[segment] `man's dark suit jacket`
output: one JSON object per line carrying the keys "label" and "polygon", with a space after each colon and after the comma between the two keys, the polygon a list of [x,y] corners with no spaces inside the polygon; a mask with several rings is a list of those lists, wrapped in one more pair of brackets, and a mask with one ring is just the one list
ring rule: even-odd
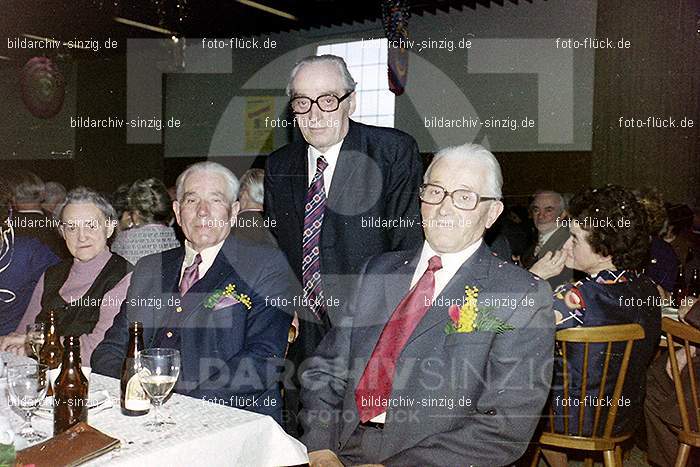
{"label": "man's dark suit jacket", "polygon": [[[504,465],[514,463],[525,450],[533,434],[549,392],[551,380],[554,342],[554,319],[549,285],[526,271],[493,256],[484,244],[462,266],[436,299],[409,339],[397,362],[391,397],[401,405],[387,409],[387,421],[381,433],[381,448],[369,462],[390,465]],[[420,250],[382,254],[369,261],[347,310],[346,319],[327,334],[302,377],[302,422],[306,431],[301,439],[310,451],[329,449],[340,454],[359,423],[355,395],[358,382],[385,325],[400,301],[407,292],[420,256]],[[516,328],[501,334],[483,331],[446,334],[449,305],[463,303],[466,286],[478,287],[479,310],[492,309],[492,314]]]}
{"label": "man's dark suit jacket", "polygon": [[[187,395],[270,415],[280,422],[282,405],[279,384],[279,378],[292,316],[277,305],[291,299],[292,276],[281,253],[263,246],[248,244],[229,236],[207,273],[182,297],[179,292],[179,276],[185,253],[184,247],[144,257],[137,263],[125,301],[103,341],[94,352],[91,360],[93,371],[113,377],[119,377],[129,338],[129,321],[141,321],[144,327],[144,341],[146,348],[153,346],[157,334],[172,313],[183,313],[181,326],[173,331],[180,333],[181,371],[175,391]],[[216,290],[234,283],[237,292],[250,295],[253,307],[249,310],[241,303],[217,309],[205,308],[205,300]]]}
{"label": "man's dark suit jacket", "polygon": [[[524,267],[529,269],[532,265],[544,256],[548,251],[553,253],[562,248],[570,236],[570,232],[568,227],[563,226],[558,228],[541,248],[537,255],[533,254],[537,243],[537,239],[535,239],[535,243],[528,248],[524,254],[522,263]],[[547,280],[554,291],[560,285],[571,282],[575,274],[571,268],[564,267],[561,273],[556,276],[552,277]]]}
{"label": "man's dark suit jacket", "polygon": [[13,215],[13,223],[17,226],[15,229],[15,235],[20,236],[34,237],[47,246],[61,259],[72,259],[72,256],[68,250],[64,240],[58,232],[57,229],[59,221],[42,213],[34,212],[15,212]]}
{"label": "man's dark suit jacket", "polygon": [[[422,179],[422,164],[415,139],[399,130],[364,125],[350,120],[348,133],[343,142],[327,199],[320,241],[322,284],[326,301],[336,299],[340,306],[327,307],[331,323],[348,295],[348,285],[352,283],[366,260],[371,256],[389,251],[417,248],[422,242],[418,189]],[[308,187],[307,152],[308,144],[302,140],[288,145],[274,152],[268,157],[265,178],[265,215],[275,222],[271,229],[300,282],[302,277],[304,206]],[[290,350],[290,358],[298,360],[311,354],[327,330],[329,322],[318,327],[311,315],[302,313],[300,317],[300,337]],[[376,221],[401,221],[406,225],[393,228],[370,223]]]}

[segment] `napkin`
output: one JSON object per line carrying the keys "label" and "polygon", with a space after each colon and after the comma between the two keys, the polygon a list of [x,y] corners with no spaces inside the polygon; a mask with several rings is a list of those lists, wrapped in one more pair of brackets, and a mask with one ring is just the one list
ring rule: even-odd
{"label": "napkin", "polygon": [[0,416],[0,444],[12,444],[15,438],[15,434],[11,427],[11,425],[8,418],[4,417],[5,416]]}

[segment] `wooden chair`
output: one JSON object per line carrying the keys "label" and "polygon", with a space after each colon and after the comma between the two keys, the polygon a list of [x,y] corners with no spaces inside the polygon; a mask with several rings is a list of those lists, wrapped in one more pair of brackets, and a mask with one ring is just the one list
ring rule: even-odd
{"label": "wooden chair", "polygon": [[[679,447],[675,463],[675,467],[684,467],[687,463],[691,449],[700,447],[700,409],[697,377],[693,363],[691,352],[691,343],[700,346],[700,330],[665,316],[662,321],[662,330],[666,333],[673,380],[682,424],[682,430],[678,431]],[[689,416],[688,400],[686,394],[676,352],[671,350],[677,346],[685,352],[687,373],[684,374],[689,380],[690,393],[689,397],[694,415],[695,427],[691,426],[691,420]]]}
{"label": "wooden chair", "polygon": [[[569,405],[563,405],[564,423],[564,433],[555,432],[554,411],[550,403],[549,410],[549,430],[542,433],[531,466],[537,466],[541,453],[550,461],[554,459],[553,452],[547,448],[567,449],[590,452],[602,452],[605,466],[622,466],[622,452],[621,443],[630,438],[634,433],[613,434],[618,407],[629,363],[634,341],[643,339],[645,335],[643,328],[638,323],[595,327],[583,327],[561,330],[556,333],[556,340],[561,346],[563,370],[563,397],[568,400],[571,393],[567,346],[572,343],[584,346],[582,377],[579,401],[585,401],[588,393],[589,348],[590,344],[607,344],[603,369],[598,394],[593,396],[601,400],[606,396],[605,389],[609,378],[616,378],[612,402],[604,421],[601,418],[602,404],[597,405],[594,414],[592,434],[586,437],[583,433],[586,404],[580,402],[578,408],[572,405],[571,410],[579,410],[578,419],[577,435],[569,435]],[[608,370],[614,343],[626,342],[625,349],[618,375],[609,375]],[[566,453],[556,452],[557,459],[566,462]],[[587,467],[593,465],[592,457],[587,457],[585,463]],[[602,435],[597,435],[601,426],[603,427]]]}

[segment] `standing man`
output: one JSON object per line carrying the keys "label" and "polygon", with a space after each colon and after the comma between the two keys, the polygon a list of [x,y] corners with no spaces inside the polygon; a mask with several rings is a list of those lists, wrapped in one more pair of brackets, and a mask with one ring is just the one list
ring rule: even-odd
{"label": "standing man", "polygon": [[437,466],[456,465],[510,465],[523,454],[532,436],[550,389],[554,343],[554,327],[550,286],[529,273],[493,255],[481,238],[502,212],[500,167],[493,155],[481,146],[468,144],[440,151],[427,170],[420,194],[426,241],[422,248],[379,255],[368,260],[342,323],[330,330],[302,375],[302,422],[305,432],[301,440],[308,446],[311,467],[368,464]]}
{"label": "standing man", "polygon": [[[536,268],[530,270],[546,279],[554,290],[560,285],[570,282],[573,278],[573,270],[564,266],[564,256],[562,248],[570,236],[569,228],[564,218],[564,212],[566,208],[566,203],[564,197],[559,192],[542,190],[535,193],[530,209],[538,235],[537,242],[529,247],[523,255],[523,266],[529,269],[540,260],[546,258]],[[549,262],[556,263],[554,272],[548,266]]]}
{"label": "standing man", "polygon": [[126,299],[103,341],[93,353],[91,360],[93,371],[119,378],[129,339],[129,321],[143,322],[145,347],[177,348],[181,354],[181,372],[174,391],[190,396],[270,415],[279,422],[283,413],[279,381],[292,315],[274,305],[291,300],[292,275],[282,254],[270,248],[242,242],[229,233],[238,211],[238,179],[226,168],[214,162],[200,162],[189,167],[177,178],[177,200],[172,203],[176,218],[186,238],[185,246],[142,258],[136,265]]}
{"label": "standing man", "polygon": [[[355,83],[342,58],[330,55],[307,57],[299,62],[291,72],[287,92],[291,99],[290,106],[303,138],[276,151],[268,157],[265,178],[265,212],[273,224],[272,231],[303,287],[300,336],[290,350],[289,357],[296,367],[313,352],[324,335],[336,321],[338,310],[344,305],[350,286],[367,258],[380,253],[417,247],[422,243],[418,198],[422,167],[417,145],[412,137],[398,130],[365,125],[349,120],[356,107]],[[290,413],[295,414],[293,389],[288,388]]]}

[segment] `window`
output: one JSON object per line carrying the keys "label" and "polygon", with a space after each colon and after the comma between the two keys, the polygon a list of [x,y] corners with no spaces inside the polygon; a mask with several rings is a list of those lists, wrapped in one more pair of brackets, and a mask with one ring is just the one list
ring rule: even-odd
{"label": "window", "polygon": [[356,98],[357,106],[352,118],[356,121],[369,124],[387,127],[394,127],[394,111],[395,107],[394,94],[389,90],[387,72],[387,39],[373,39],[324,45],[318,46],[317,55],[330,54],[340,56],[346,61],[349,70],[354,79],[358,84],[356,90]]}

